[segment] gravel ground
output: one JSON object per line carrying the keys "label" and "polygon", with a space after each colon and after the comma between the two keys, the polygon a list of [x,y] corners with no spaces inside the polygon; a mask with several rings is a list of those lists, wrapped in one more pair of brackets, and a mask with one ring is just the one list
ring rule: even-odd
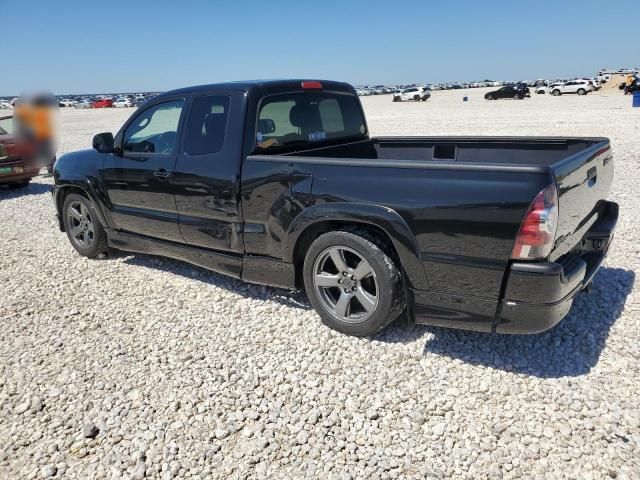
{"label": "gravel ground", "polygon": [[[170,260],[134,254],[93,261],[78,256],[54,222],[48,179],[37,179],[24,191],[0,190],[0,322],[0,478],[23,479],[47,477],[71,479],[112,478],[417,478],[640,478],[639,346],[640,308],[637,284],[640,202],[640,109],[631,109],[631,99],[616,93],[553,98],[540,96],[524,101],[483,101],[483,90],[436,92],[428,103],[393,104],[388,96],[363,98],[373,134],[603,135],[611,138],[617,165],[611,198],[621,204],[621,220],[609,258],[595,279],[593,293],[579,298],[567,318],[550,332],[534,336],[496,336],[397,323],[372,340],[346,337],[324,328],[303,294],[246,284]],[[94,132],[116,130],[131,110],[75,111],[62,112],[61,152],[87,147]]]}

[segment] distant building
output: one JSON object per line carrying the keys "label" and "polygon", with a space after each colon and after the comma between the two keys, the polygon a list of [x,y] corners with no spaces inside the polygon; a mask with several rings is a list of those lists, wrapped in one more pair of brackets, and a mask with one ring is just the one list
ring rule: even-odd
{"label": "distant building", "polygon": [[617,75],[625,75],[632,74],[636,75],[640,74],[640,68],[632,68],[632,69],[602,70],[598,71],[597,79],[600,81],[606,81],[610,80],[612,76]]}

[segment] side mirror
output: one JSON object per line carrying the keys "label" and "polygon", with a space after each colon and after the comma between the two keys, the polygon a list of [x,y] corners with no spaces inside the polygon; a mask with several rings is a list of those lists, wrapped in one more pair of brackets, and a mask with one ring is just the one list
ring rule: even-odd
{"label": "side mirror", "polygon": [[263,134],[270,134],[274,132],[275,132],[276,128],[275,123],[272,119],[259,119],[258,131]]}
{"label": "side mirror", "polygon": [[101,153],[114,153],[114,140],[113,133],[108,132],[96,134],[93,138],[93,148],[97,151]]}

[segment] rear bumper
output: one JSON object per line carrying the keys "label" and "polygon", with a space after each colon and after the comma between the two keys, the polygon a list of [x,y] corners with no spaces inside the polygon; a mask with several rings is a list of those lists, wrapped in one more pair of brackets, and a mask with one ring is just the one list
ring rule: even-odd
{"label": "rear bumper", "polygon": [[[4,163],[0,163],[0,184],[3,184],[17,182],[37,176],[40,170],[40,167],[31,165],[31,163],[20,160],[18,161],[13,161]],[[3,172],[3,169],[12,169],[8,172]]]}
{"label": "rear bumper", "polygon": [[579,245],[556,262],[516,262],[511,264],[502,301],[499,308],[495,329],[496,333],[519,334],[539,333],[552,327],[562,320],[568,313],[575,297],[589,286],[607,254],[614,232],[618,217],[618,204],[607,201],[600,217],[587,232]]}

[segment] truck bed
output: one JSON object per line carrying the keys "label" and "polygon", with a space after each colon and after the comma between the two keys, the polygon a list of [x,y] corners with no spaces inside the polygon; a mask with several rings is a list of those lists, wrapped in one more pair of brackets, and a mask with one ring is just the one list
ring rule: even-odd
{"label": "truck bed", "polygon": [[479,164],[492,164],[522,166],[550,166],[607,140],[602,138],[522,137],[379,137],[361,141],[339,145],[293,152],[285,155],[292,156],[387,160],[421,161],[432,162],[453,162]]}
{"label": "truck bed", "polygon": [[[314,162],[318,161],[331,163],[343,160],[352,165],[426,169],[433,168],[462,171],[469,171],[538,173],[550,176],[557,186],[560,209],[560,216],[555,247],[550,258],[555,259],[570,251],[582,237],[584,233],[598,218],[598,211],[604,208],[599,201],[607,197],[613,178],[613,165],[608,138],[526,137],[380,137],[352,143],[294,152],[284,155],[290,160]],[[508,203],[510,198],[502,198]]]}

